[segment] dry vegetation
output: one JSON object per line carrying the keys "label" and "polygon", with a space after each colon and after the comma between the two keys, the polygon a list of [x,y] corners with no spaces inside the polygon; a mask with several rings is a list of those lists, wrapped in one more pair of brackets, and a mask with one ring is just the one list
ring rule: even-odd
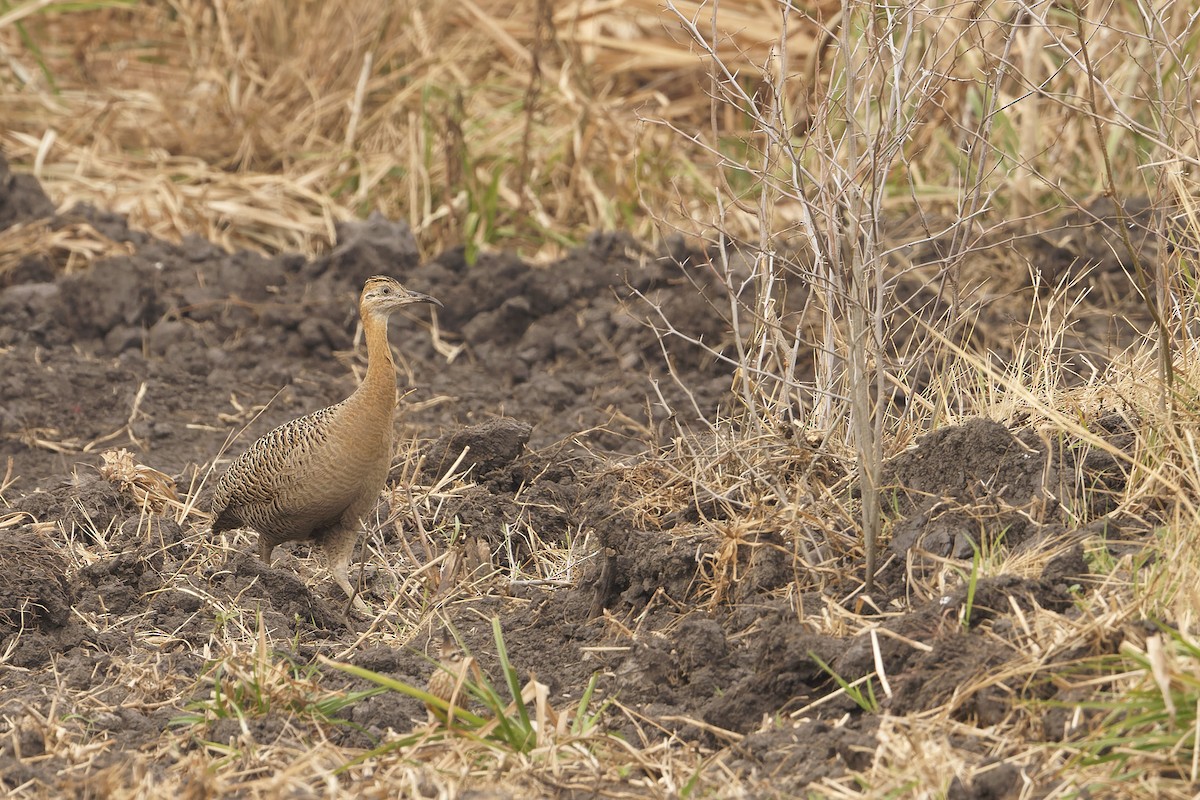
{"label": "dry vegetation", "polygon": [[[597,229],[623,228],[648,241],[678,232],[699,240],[737,243],[753,251],[755,298],[724,310],[754,321],[732,372],[739,413],[697,438],[681,428],[673,446],[631,473],[640,518],[660,519],[698,496],[723,498],[738,514],[719,523],[726,546],[700,567],[704,603],[726,603],[737,578],[738,551],[764,530],[792,530],[805,590],[819,590],[846,576],[831,551],[867,560],[862,531],[887,535],[887,519],[869,513],[883,462],[924,432],[979,412],[1108,451],[1131,476],[1115,506],[1155,527],[1157,538],[1119,558],[1087,541],[1094,579],[1071,615],[1043,609],[1018,614],[1022,647],[935,712],[882,716],[877,749],[859,775],[812,787],[819,796],[942,796],[953,776],[968,781],[994,767],[961,756],[967,748],[1022,767],[1033,782],[1015,790],[1022,796],[1070,796],[1084,786],[1128,796],[1190,796],[1200,775],[1200,646],[1196,639],[1200,589],[1200,456],[1196,449],[1195,254],[1185,246],[1128,277],[1152,321],[1144,338],[1092,376],[1068,369],[1063,346],[1079,298],[1070,285],[1049,286],[1029,318],[1034,334],[1002,361],[961,343],[977,312],[969,290],[981,269],[1028,275],[1017,254],[968,265],[986,246],[1043,231],[1104,193],[1118,202],[1144,197],[1182,244],[1200,237],[1200,139],[1193,86],[1200,31],[1189,5],[955,3],[946,6],[788,5],[770,0],[399,3],[174,0],[136,3],[0,3],[0,147],[16,169],[33,172],[60,206],[91,202],[167,239],[194,233],[226,246],[318,253],[330,246],[334,222],[379,212],[409,221],[427,255],[446,247],[505,248],[545,261]],[[154,797],[169,791],[275,796],[301,789],[339,796],[446,796],[491,782],[521,794],[568,790],[675,796],[758,796],[772,791],[769,776],[732,783],[720,755],[655,735],[654,722],[618,706],[604,710],[646,734],[642,742],[605,736],[595,704],[561,709],[531,681],[525,692],[536,725],[498,697],[472,734],[449,735],[434,725],[364,757],[325,738],[348,698],[328,695],[319,678],[330,664],[298,665],[273,659],[264,631],[228,624],[212,635],[211,702],[190,709],[193,726],[240,719],[246,744],[255,739],[242,718],[283,707],[288,730],[240,751],[215,741],[158,771],[155,752],[135,754],[120,773],[87,775],[85,748],[99,746],[59,718],[4,718],[10,736],[35,728],[53,748],[80,748],[78,781],[113,796]],[[1038,739],[1043,706],[1023,704],[991,726],[967,725],[952,713],[964,697],[1020,683],[1077,687],[1079,738],[1047,745]],[[989,575],[1038,575],[1059,548],[977,551],[974,561],[949,560],[913,581],[915,597],[935,598]],[[364,638],[397,643],[459,598],[452,590],[431,598],[414,578],[397,575],[392,617]],[[110,245],[92,231],[25,231],[0,233],[0,262],[32,246],[59,251],[66,270],[110,254]],[[908,277],[944,287],[945,311],[931,317],[899,295],[907,252],[930,243],[943,249],[939,269]],[[815,630],[844,636],[880,626],[868,593],[805,612]],[[186,525],[203,522],[148,469],[120,462],[118,480]],[[146,704],[195,696],[195,681],[132,663],[118,679],[142,682]],[[782,310],[782,285],[797,274],[819,288],[802,331]],[[1115,408],[1134,422],[1134,444],[1119,450],[1089,430],[1089,420]],[[560,580],[579,554],[544,549],[543,571],[519,579]],[[785,428],[817,445],[821,457],[801,465],[776,434]],[[871,706],[890,693],[886,675],[841,689]],[[906,390],[933,363],[932,389],[902,405],[876,401]],[[435,511],[451,484],[392,499]],[[1090,658],[1116,630],[1128,637],[1119,655]],[[838,481],[860,486],[858,507],[836,502]],[[98,555],[77,543],[63,556],[77,568]],[[796,352],[816,349],[815,375],[801,375]],[[459,569],[446,553],[424,559],[430,572]],[[178,749],[183,728],[163,734],[162,753]],[[170,640],[170,631],[132,630],[129,635]]]}
{"label": "dry vegetation", "polygon": [[[42,3],[20,4],[5,17],[4,146],[10,157],[29,164],[63,203],[86,201],[127,214],[149,231],[170,237],[196,231],[227,245],[315,251],[329,244],[333,222],[374,211],[409,219],[427,251],[460,244],[518,246],[531,253],[575,242],[595,228],[622,226],[649,237],[654,225],[647,206],[671,217],[705,215],[716,187],[701,143],[690,147],[667,126],[690,130],[709,116],[705,66],[677,30],[667,29],[658,3],[581,4],[509,3],[430,8],[420,3],[167,3],[111,3],[106,10],[54,13]],[[726,43],[745,81],[755,81],[776,38],[777,16],[764,1],[722,11],[721,25],[736,35]],[[812,47],[812,27],[793,36],[799,56]],[[745,131],[745,120],[726,112],[733,137]],[[683,13],[704,13],[688,2]]]}

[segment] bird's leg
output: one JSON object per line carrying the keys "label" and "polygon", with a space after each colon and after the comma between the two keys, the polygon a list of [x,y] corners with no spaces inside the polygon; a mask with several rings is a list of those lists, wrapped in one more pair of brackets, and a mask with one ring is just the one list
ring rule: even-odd
{"label": "bird's leg", "polygon": [[257,548],[259,557],[265,564],[270,565],[272,552],[275,546],[274,542],[264,534],[259,533]]}
{"label": "bird's leg", "polygon": [[326,556],[329,568],[335,581],[352,601],[355,609],[365,614],[370,614],[369,608],[354,589],[348,578],[349,562],[359,536],[359,525],[356,521],[342,522],[334,526],[321,540],[320,544]]}

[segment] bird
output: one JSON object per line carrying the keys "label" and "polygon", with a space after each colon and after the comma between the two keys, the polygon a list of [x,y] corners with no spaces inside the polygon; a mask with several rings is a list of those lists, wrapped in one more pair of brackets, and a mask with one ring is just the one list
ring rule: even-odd
{"label": "bird", "polygon": [[[427,693],[446,702],[452,709],[456,707],[461,708],[465,705],[461,700],[466,694],[463,686],[471,670],[479,670],[475,666],[473,657],[464,655],[457,647],[448,633],[444,632],[440,647],[439,662],[430,677],[427,686]],[[440,714],[444,719],[448,714],[427,701],[426,706],[430,723],[435,722]]]}
{"label": "bird", "polygon": [[393,416],[397,401],[395,367],[388,341],[388,318],[393,311],[412,304],[425,303],[443,307],[434,297],[407,289],[392,277],[377,275],[366,279],[358,304],[367,351],[367,370],[358,388],[345,400],[278,426],[257,440],[231,463],[216,483],[211,502],[212,535],[239,528],[258,532],[257,554],[268,565],[275,546],[287,541],[311,540],[323,551],[333,578],[360,612],[368,608],[348,582],[349,559],[356,545],[364,517],[373,509],[386,482],[393,454]]}

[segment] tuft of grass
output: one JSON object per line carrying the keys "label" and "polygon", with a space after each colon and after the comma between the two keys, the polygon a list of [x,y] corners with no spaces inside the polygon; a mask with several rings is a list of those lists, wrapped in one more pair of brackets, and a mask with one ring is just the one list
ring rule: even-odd
{"label": "tuft of grass", "polygon": [[529,754],[549,748],[568,747],[603,734],[600,728],[601,716],[609,705],[608,701],[590,711],[598,677],[594,674],[574,711],[559,712],[550,705],[546,686],[532,677],[522,686],[520,677],[510,661],[498,618],[492,618],[492,628],[505,694],[488,680],[476,666],[461,677],[461,694],[483,708],[477,713],[449,702],[421,688],[355,665],[322,659],[330,667],[374,683],[378,691],[397,692],[421,701],[433,710],[439,722],[434,730],[422,730],[384,743],[345,764],[340,770],[347,770],[385,755],[431,741],[446,739],[462,740],[471,745],[518,754]]}
{"label": "tuft of grass", "polygon": [[352,692],[333,691],[323,688],[324,676],[316,665],[298,663],[287,655],[272,653],[267,643],[263,622],[260,613],[257,617],[258,639],[254,651],[246,656],[232,655],[213,661],[204,671],[201,680],[210,686],[208,696],[188,703],[184,713],[170,719],[169,726],[188,728],[208,725],[217,720],[233,719],[244,726],[247,720],[277,715],[300,718],[321,724],[354,725],[338,716],[345,708],[384,691],[378,687]]}
{"label": "tuft of grass", "polygon": [[867,675],[854,681],[848,681],[840,675],[814,652],[810,650],[808,655],[820,668],[836,682],[842,692],[864,711],[873,714],[878,713],[880,705],[874,690],[872,675]]}
{"label": "tuft of grass", "polygon": [[1200,739],[1197,735],[1200,713],[1200,645],[1190,634],[1159,624],[1159,632],[1148,637],[1142,646],[1126,641],[1118,654],[1086,661],[1079,665],[1079,674],[1090,676],[1089,683],[1098,683],[1098,676],[1107,676],[1107,686],[1093,696],[1068,707],[1081,717],[1082,737],[1074,737],[1068,745],[1074,764],[1093,776],[1093,791],[1119,791],[1120,786],[1136,787],[1150,773],[1194,785],[1200,775]]}
{"label": "tuft of grass", "polygon": [[972,552],[970,570],[966,571],[954,567],[966,587],[966,593],[962,607],[959,612],[959,621],[963,632],[971,628],[971,619],[975,603],[975,596],[979,581],[986,571],[994,574],[1004,571],[996,568],[1000,565],[1004,538],[1004,531],[994,537],[984,533],[981,537],[983,544],[977,543],[974,538],[968,537]]}

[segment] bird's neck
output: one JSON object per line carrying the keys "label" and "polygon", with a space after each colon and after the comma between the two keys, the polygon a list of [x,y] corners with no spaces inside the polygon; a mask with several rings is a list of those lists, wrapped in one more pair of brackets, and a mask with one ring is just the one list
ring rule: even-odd
{"label": "bird's neck", "polygon": [[366,343],[368,364],[365,378],[347,403],[356,405],[358,413],[369,412],[384,415],[390,420],[395,408],[397,396],[395,369],[388,341],[388,318],[381,315],[363,315],[363,330]]}

